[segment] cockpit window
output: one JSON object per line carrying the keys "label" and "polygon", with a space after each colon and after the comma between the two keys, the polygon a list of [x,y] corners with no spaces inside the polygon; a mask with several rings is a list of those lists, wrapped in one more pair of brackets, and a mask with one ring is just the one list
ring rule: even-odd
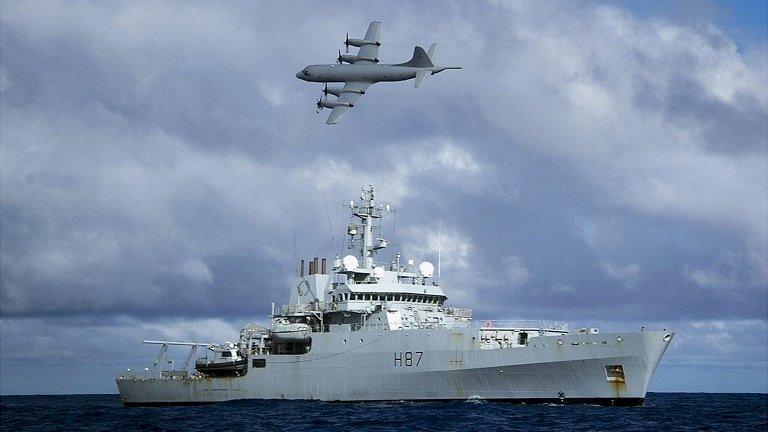
{"label": "cockpit window", "polygon": [[307,68],[306,68],[302,71],[303,75],[308,76],[309,76],[309,73]]}

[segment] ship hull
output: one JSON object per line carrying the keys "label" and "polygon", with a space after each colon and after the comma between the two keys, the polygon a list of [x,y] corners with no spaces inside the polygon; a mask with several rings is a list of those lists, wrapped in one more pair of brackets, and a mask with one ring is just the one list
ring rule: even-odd
{"label": "ship hull", "polygon": [[[265,367],[254,367],[249,363],[247,373],[240,377],[184,377],[164,378],[147,374],[124,374],[116,380],[124,405],[178,405],[212,403],[241,399],[299,399],[335,401],[423,401],[480,399],[527,403],[588,403],[606,405],[642,405],[653,374],[672,337],[667,332],[649,332],[555,335],[530,338],[527,347],[482,349],[478,329],[458,329],[433,329],[313,333],[311,352],[300,355],[252,355],[250,359],[266,359]],[[622,366],[622,377],[608,376],[606,366]]]}

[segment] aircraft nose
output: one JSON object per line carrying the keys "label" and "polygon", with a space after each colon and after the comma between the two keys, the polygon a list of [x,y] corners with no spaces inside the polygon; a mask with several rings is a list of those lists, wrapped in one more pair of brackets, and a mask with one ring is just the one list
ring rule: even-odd
{"label": "aircraft nose", "polygon": [[302,75],[301,71],[297,73],[296,76],[297,78],[302,79],[302,78],[301,74]]}

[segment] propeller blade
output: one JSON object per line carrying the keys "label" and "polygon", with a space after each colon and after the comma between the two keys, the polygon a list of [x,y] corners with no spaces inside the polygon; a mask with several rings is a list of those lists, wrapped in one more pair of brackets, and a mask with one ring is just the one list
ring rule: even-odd
{"label": "propeller blade", "polygon": [[345,43],[346,49],[346,53],[348,53],[349,49],[349,35],[347,32],[346,37]]}

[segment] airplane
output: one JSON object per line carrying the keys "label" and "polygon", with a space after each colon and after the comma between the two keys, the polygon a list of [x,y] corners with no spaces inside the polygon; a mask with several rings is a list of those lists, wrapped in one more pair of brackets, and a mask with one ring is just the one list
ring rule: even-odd
{"label": "airplane", "polygon": [[[325,83],[323,94],[316,104],[318,114],[326,107],[332,110],[325,124],[337,124],[346,113],[367,90],[372,84],[384,81],[400,81],[415,79],[415,87],[419,88],[426,76],[433,75],[448,69],[463,69],[459,66],[439,66],[435,65],[437,44],[433,44],[427,53],[420,45],[414,48],[413,56],[408,62],[397,64],[379,64],[378,49],[381,45],[380,38],[381,22],[372,21],[363,39],[350,39],[348,33],[345,42],[346,54],[339,53],[337,60],[338,64],[320,64],[307,66],[297,73],[296,77],[304,81]],[[328,87],[328,82],[344,82],[344,87]],[[350,46],[359,47],[357,55],[350,55],[348,51]],[[328,100],[328,94],[336,96],[337,100]]]}

